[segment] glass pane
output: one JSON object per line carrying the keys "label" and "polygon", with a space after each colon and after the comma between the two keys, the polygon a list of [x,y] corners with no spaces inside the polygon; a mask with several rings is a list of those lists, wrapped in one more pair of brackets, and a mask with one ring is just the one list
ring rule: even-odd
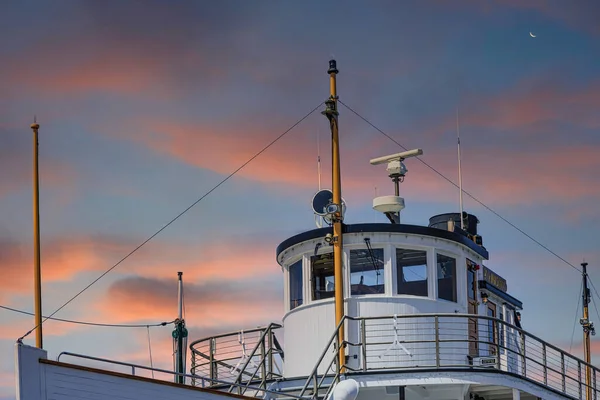
{"label": "glass pane", "polygon": [[438,289],[438,298],[454,302],[458,301],[457,300],[456,264],[456,259],[441,254],[437,254],[437,267]]}
{"label": "glass pane", "polygon": [[471,270],[467,270],[468,284],[467,286],[468,294],[469,299],[474,300],[476,299],[476,286],[475,275],[475,271]]}
{"label": "glass pane", "polygon": [[303,279],[302,264],[302,260],[300,260],[289,267],[289,286],[290,306],[290,310],[291,310],[303,304],[303,294],[302,285]]}
{"label": "glass pane", "polygon": [[311,270],[312,292],[312,300],[324,299],[334,297],[334,276],[333,253],[329,253],[311,257]]}
{"label": "glass pane", "polygon": [[405,294],[428,297],[427,272],[427,260],[426,251],[403,249],[396,249],[397,286],[397,294]]}
{"label": "glass pane", "polygon": [[368,249],[350,250],[350,271],[351,295],[376,294],[385,294],[384,273],[384,263],[383,259],[384,253],[383,249],[372,249],[372,253]]}

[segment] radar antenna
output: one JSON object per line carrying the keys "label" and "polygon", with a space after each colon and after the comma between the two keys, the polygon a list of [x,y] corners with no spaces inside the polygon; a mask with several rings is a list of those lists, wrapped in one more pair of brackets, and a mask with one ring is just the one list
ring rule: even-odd
{"label": "radar antenna", "polygon": [[395,186],[395,195],[391,196],[390,195],[377,197],[373,200],[373,208],[385,214],[392,224],[400,224],[400,211],[405,208],[405,203],[403,198],[399,196],[399,184],[403,182],[407,169],[403,162],[407,158],[419,156],[423,154],[422,149],[415,149],[403,152],[377,158],[369,160],[371,165],[377,165],[387,163],[387,171]]}

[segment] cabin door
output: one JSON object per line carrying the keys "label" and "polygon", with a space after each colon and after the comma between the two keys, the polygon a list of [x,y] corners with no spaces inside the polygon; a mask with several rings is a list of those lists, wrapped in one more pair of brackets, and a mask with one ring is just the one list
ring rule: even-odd
{"label": "cabin door", "polygon": [[[467,259],[467,270],[468,314],[478,315],[477,296],[476,264]],[[469,356],[473,357],[478,355],[478,322],[476,318],[469,318],[468,325],[469,355]]]}

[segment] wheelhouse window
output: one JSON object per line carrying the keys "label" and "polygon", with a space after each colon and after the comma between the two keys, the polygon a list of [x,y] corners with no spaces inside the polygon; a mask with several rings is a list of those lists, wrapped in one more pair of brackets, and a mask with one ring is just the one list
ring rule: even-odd
{"label": "wheelhouse window", "polygon": [[303,304],[303,282],[302,259],[293,264],[289,266],[289,287],[290,309],[291,310]]}
{"label": "wheelhouse window", "polygon": [[397,283],[397,294],[404,294],[428,297],[427,270],[427,255],[426,251],[397,248],[396,253]]}
{"label": "wheelhouse window", "polygon": [[468,259],[467,260],[467,289],[468,297],[471,302],[475,302],[477,299],[477,288],[476,269],[477,267],[475,263]]}
{"label": "wheelhouse window", "polygon": [[311,257],[311,270],[312,292],[312,300],[319,300],[334,297],[334,274],[333,253],[329,253]]}
{"label": "wheelhouse window", "polygon": [[384,274],[384,260],[383,262],[384,253],[383,249],[359,249],[350,251],[350,271],[351,295],[377,294],[381,294],[385,293]]}
{"label": "wheelhouse window", "polygon": [[438,290],[438,298],[454,302],[457,302],[457,291],[456,268],[456,261],[454,258],[446,256],[442,254],[437,254],[437,268]]}

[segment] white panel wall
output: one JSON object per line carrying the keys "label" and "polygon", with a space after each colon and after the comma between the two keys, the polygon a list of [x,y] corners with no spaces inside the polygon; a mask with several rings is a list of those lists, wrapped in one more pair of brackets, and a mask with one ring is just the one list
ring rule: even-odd
{"label": "white panel wall", "polygon": [[[283,321],[285,326],[284,333],[285,340],[284,345],[285,359],[284,376],[289,378],[309,375],[334,332],[334,302],[332,298],[301,307],[287,314]],[[448,313],[463,312],[457,304],[448,302],[415,297],[380,297],[369,297],[349,298],[346,302],[346,310],[348,315],[363,317],[422,314],[427,313]],[[435,345],[408,345],[404,346],[416,355],[407,360],[404,352],[393,349],[380,360],[377,358],[389,345],[372,346],[366,351],[371,351],[368,362],[374,367],[397,366],[410,365],[435,365]],[[399,332],[399,340],[432,340],[434,333],[432,320],[419,319],[419,335],[415,335],[415,320],[398,319]],[[377,343],[393,340],[393,319],[371,320],[367,321],[368,343]],[[358,322],[348,321],[346,328],[346,340],[353,343],[360,343],[362,339]],[[350,357],[349,366],[356,368],[361,366],[362,355],[360,347],[348,346],[347,353]],[[453,345],[462,365],[466,362],[467,344],[460,348],[461,344],[454,343]],[[461,319],[455,323],[452,333],[456,335],[457,331],[464,328],[464,338],[467,338],[466,319]],[[330,360],[331,352],[329,352],[326,360]],[[414,332],[410,336],[405,332],[410,332]],[[450,322],[446,317],[444,323]]]}
{"label": "white panel wall", "polygon": [[193,388],[143,380],[128,376],[119,376],[107,373],[95,372],[88,370],[45,362],[46,352],[39,349],[18,344],[16,348],[17,400],[67,400],[74,399],[115,400],[125,399],[130,400],[210,400],[244,398],[240,396],[197,389]]}

